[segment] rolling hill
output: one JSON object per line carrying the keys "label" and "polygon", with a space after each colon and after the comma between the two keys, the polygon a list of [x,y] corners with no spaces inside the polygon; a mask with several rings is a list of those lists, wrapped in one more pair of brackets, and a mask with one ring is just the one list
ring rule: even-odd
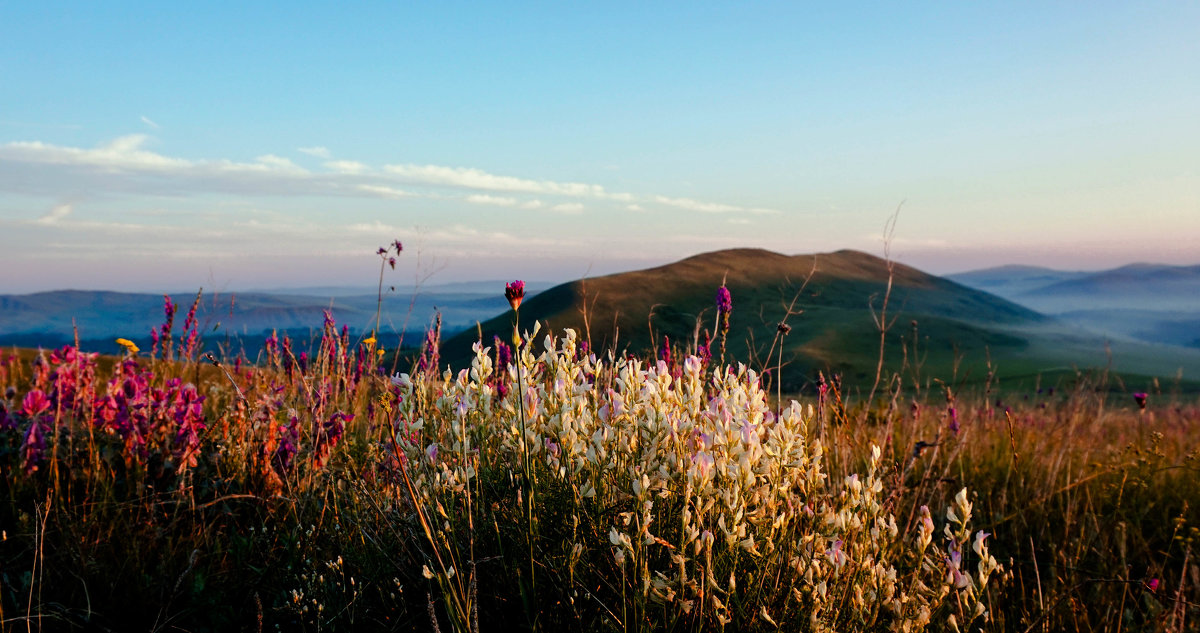
{"label": "rolling hill", "polygon": [[[757,249],[735,249],[702,254],[661,267],[565,283],[526,300],[520,311],[524,330],[536,320],[556,333],[572,327],[596,349],[615,348],[641,354],[658,347],[665,335],[679,351],[690,351],[705,330],[715,331],[715,291],[725,280],[734,303],[726,358],[762,363],[793,297],[798,313],[787,319],[793,330],[784,340],[784,388],[800,389],[822,371],[838,373],[849,383],[870,386],[879,352],[879,332],[873,321],[871,306],[879,307],[887,287],[888,271],[885,260],[860,252],[845,250],[826,254],[790,256]],[[1039,375],[1110,364],[1116,371],[1170,377],[1183,367],[1187,376],[1200,376],[1200,355],[1183,349],[1124,343],[1107,348],[1104,339],[1004,299],[897,263],[888,313],[891,326],[885,354],[890,369],[899,369],[906,358],[922,360],[920,372],[909,362],[909,376],[919,381],[934,377],[946,380],[983,381],[989,357],[998,376],[1035,378]],[[508,312],[446,341],[442,356],[458,368],[469,362],[471,344],[480,337],[489,344],[495,336],[510,337],[512,313]]]}
{"label": "rolling hill", "polygon": [[950,279],[1003,297],[1012,301],[1107,336],[1189,347],[1200,348],[1200,266],[1172,266],[1153,264],[1132,264],[1123,267],[1091,273],[1058,271],[1030,267],[1006,266],[950,275]]}
{"label": "rolling hill", "polygon": [[[0,345],[55,347],[74,340],[76,328],[85,347],[96,351],[113,352],[120,350],[113,340],[118,336],[146,343],[150,330],[163,322],[163,295],[151,294],[64,290],[18,295],[0,295]],[[243,338],[247,348],[254,349],[271,330],[289,331],[302,338],[322,327],[324,312],[329,309],[336,321],[358,334],[374,326],[378,293],[361,289],[310,288],[263,292],[203,294],[196,314],[202,335],[213,339]],[[477,321],[494,315],[506,307],[503,297],[483,288],[503,288],[503,281],[482,286],[476,283],[427,286],[417,293],[385,292],[381,318],[381,331],[392,335],[406,328],[418,334],[405,340],[419,341],[421,330],[438,310],[443,314],[444,331],[455,332],[473,326]],[[182,327],[183,318],[195,297],[194,293],[174,294],[171,299],[180,306],[175,328]],[[533,292],[549,284],[531,284]]]}

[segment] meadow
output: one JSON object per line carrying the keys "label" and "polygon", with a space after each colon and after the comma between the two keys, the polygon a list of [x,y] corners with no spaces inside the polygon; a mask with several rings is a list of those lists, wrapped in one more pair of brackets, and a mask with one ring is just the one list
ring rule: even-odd
{"label": "meadow", "polygon": [[[712,337],[707,345],[666,345],[639,355],[593,347],[582,329],[548,330],[521,320],[522,283],[507,286],[512,335],[476,342],[469,365],[451,369],[439,359],[440,333],[435,323],[412,354],[396,354],[396,335],[355,336],[329,314],[311,341],[271,335],[256,359],[206,350],[193,306],[184,314],[168,296],[149,350],[124,340],[125,354],[105,356],[72,347],[0,351],[0,618],[5,630],[269,630],[920,631],[1200,631],[1200,564],[1190,550],[1200,532],[1200,405],[1168,390],[1128,393],[1106,372],[1074,372],[1033,388],[1012,389],[990,382],[968,388],[905,368],[885,373],[867,395],[822,372],[800,393],[785,394],[770,378],[781,357],[735,358],[725,350],[731,310],[751,310],[717,283]],[[384,264],[401,248],[379,249]]]}

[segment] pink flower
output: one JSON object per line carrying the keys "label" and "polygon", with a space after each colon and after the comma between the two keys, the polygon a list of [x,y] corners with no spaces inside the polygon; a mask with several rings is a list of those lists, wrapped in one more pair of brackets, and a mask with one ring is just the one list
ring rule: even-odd
{"label": "pink flower", "polygon": [[520,280],[516,280],[506,285],[505,295],[513,310],[518,310],[525,295],[525,283]]}
{"label": "pink flower", "polygon": [[27,417],[34,417],[48,410],[50,406],[50,401],[40,389],[34,389],[27,393],[23,400],[22,411]]}

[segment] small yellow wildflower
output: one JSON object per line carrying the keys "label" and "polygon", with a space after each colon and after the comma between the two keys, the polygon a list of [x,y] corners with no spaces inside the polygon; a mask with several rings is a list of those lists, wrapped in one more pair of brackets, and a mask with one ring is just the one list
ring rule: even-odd
{"label": "small yellow wildflower", "polygon": [[373,336],[362,341],[363,345],[367,345],[368,346],[374,345],[376,342],[376,338]]}
{"label": "small yellow wildflower", "polygon": [[135,355],[139,352],[138,346],[129,339],[121,338],[117,338],[116,343],[126,348],[126,349],[130,354]]}
{"label": "small yellow wildflower", "polygon": [[377,355],[381,357],[385,355],[386,351],[385,349],[381,348],[376,351]]}

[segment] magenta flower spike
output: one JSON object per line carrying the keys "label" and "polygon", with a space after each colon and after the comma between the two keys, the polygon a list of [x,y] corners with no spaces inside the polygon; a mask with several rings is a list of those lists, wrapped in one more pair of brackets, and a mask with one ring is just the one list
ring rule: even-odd
{"label": "magenta flower spike", "polygon": [[1132,394],[1136,404],[1138,405],[1139,409],[1144,410],[1147,405],[1147,393],[1143,392],[1138,392]]}
{"label": "magenta flower spike", "polygon": [[732,310],[732,302],[731,295],[727,287],[723,285],[717,291],[715,300],[718,311],[723,314],[729,314]]}

